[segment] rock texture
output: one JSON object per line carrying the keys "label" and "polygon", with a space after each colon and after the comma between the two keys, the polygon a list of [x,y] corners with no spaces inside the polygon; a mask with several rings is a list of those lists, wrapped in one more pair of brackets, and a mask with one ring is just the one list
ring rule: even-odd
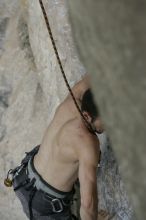
{"label": "rock texture", "polygon": [[0,165],[1,169],[0,174],[0,215],[0,220],[6,220],[11,219],[15,220],[26,219],[19,202],[11,189],[5,188],[3,184],[3,179],[5,178],[7,171],[20,163],[21,159],[24,155],[24,152],[27,151],[40,142],[43,133],[47,125],[48,114],[48,110],[38,78],[37,73],[31,52],[31,49],[29,43],[27,27],[24,34],[24,27],[28,26],[25,20],[25,8],[21,1],[4,1],[0,3],[2,9],[1,18],[1,42],[0,75],[0,141],[1,139],[0,146]]}
{"label": "rock texture", "polygon": [[[40,143],[45,130],[52,117],[57,106],[64,98],[68,92],[60,72],[48,34],[39,4],[38,0],[17,0],[13,1],[7,0],[0,2],[0,56],[0,154],[1,152],[0,163],[1,168],[0,177],[1,181],[0,188],[0,220],[6,220],[10,219],[15,220],[25,220],[26,218],[22,211],[21,205],[15,196],[12,190],[4,187],[2,183],[7,171],[11,168],[19,164],[25,152],[31,149],[36,145]],[[119,174],[118,166],[110,146],[106,139],[105,135],[100,136],[102,152],[102,156],[101,167],[98,172],[99,204],[99,208],[107,209],[110,213],[115,215],[113,219],[118,220],[132,220],[132,210],[127,197],[124,185]],[[72,38],[71,28],[67,16],[67,9],[65,1],[53,0],[43,0],[49,18],[55,40],[63,65],[65,71],[70,84],[71,85],[78,81],[85,72],[85,68],[81,63],[77,55]]]}
{"label": "rock texture", "polygon": [[146,202],[145,194],[146,188],[146,176],[145,178],[146,162],[145,158],[146,150],[146,141],[145,137],[146,131],[146,107],[145,103],[146,83],[146,76],[145,72],[146,66],[146,51],[145,47],[146,43],[146,30],[145,26],[146,14],[146,2],[143,0],[114,0],[110,1],[106,0],[77,0],[71,1],[69,1],[70,12],[70,16],[72,24],[74,37],[81,57],[84,64],[92,76],[92,83],[97,103],[99,106],[102,117],[108,133],[113,144],[114,151],[118,160],[120,166],[120,170],[124,179],[126,187],[133,203],[136,214],[138,219],[146,219],[146,210],[145,212]]}

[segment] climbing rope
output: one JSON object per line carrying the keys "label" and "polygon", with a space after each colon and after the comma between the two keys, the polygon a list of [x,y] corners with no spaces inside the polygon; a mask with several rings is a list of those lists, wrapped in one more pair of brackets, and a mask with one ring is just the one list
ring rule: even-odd
{"label": "climbing rope", "polygon": [[40,4],[43,14],[47,28],[49,34],[53,47],[58,63],[63,77],[67,87],[73,100],[76,107],[84,121],[89,130],[94,134],[96,134],[90,123],[87,121],[82,112],[76,100],[69,84],[67,79],[62,65],[61,60],[58,53],[56,45],[54,39],[51,29],[50,24],[48,19],[47,14],[44,7],[42,0],[39,0]]}

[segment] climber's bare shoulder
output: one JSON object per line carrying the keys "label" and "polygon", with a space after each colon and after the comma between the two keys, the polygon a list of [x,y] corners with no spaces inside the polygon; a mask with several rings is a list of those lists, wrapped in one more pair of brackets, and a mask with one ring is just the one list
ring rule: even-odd
{"label": "climber's bare shoulder", "polygon": [[[78,134],[76,135],[76,139],[74,141],[76,146],[77,146],[76,148],[78,152],[78,154],[79,156],[81,152],[82,154],[82,151],[87,151],[88,153],[93,151],[96,154],[98,154],[99,148],[99,141],[97,137],[87,129],[84,125],[84,123],[79,126]],[[85,150],[82,150],[83,149]]]}
{"label": "climber's bare shoulder", "polygon": [[[68,122],[69,121],[75,118],[75,117],[79,117],[80,115],[78,110],[77,109],[73,100],[69,95],[65,100],[61,103],[60,104],[56,109],[53,120],[52,119],[52,123],[56,122],[57,120],[57,127],[62,126]],[[80,108],[81,105],[81,101],[78,99],[76,99],[76,102]]]}
{"label": "climber's bare shoulder", "polygon": [[61,104],[60,104],[56,110],[56,113],[60,111],[58,110],[62,110],[68,112],[70,111],[72,113],[73,111],[74,115],[76,111],[78,114],[78,111],[75,104],[76,101],[76,105],[77,103],[80,108],[82,98],[84,93],[87,89],[89,89],[90,85],[89,87],[89,76],[86,74],[79,82],[75,84],[71,90],[72,90],[72,96],[70,92]]}

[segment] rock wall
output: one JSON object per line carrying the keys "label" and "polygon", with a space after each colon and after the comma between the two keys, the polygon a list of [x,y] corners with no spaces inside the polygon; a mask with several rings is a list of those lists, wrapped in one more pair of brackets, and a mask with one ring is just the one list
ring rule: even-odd
{"label": "rock wall", "polygon": [[[7,1],[0,2],[0,75],[0,154],[1,152],[0,163],[1,168],[0,175],[0,219],[5,220],[10,219],[15,220],[26,219],[21,206],[18,200],[11,189],[5,188],[3,181],[9,169],[19,164],[25,152],[31,150],[33,147],[41,142],[44,132],[49,122],[52,118],[56,107],[68,92],[61,76],[48,35],[38,2],[38,1]],[[66,20],[66,8],[63,1],[62,3],[50,1],[48,3],[50,7],[51,17],[53,24],[55,36],[61,57],[69,81],[72,86],[77,81],[85,71],[78,59],[73,47],[70,32],[70,27]]]}
{"label": "rock wall", "polygon": [[146,66],[146,52],[145,48],[146,42],[146,30],[145,26],[146,14],[146,2],[143,0],[114,0],[110,1],[106,0],[77,0],[71,1],[69,1],[71,23],[72,21],[73,32],[80,56],[87,69],[91,74],[93,87],[96,101],[99,106],[102,118],[113,145],[113,148],[119,163],[121,172],[124,179],[125,185],[128,191],[138,219],[146,219],[146,200],[145,196],[146,186],[146,176],[145,178],[146,162],[145,158],[146,152],[146,141],[145,137],[146,131],[146,107],[145,103],[146,85],[146,76],[145,72]]}
{"label": "rock wall", "polygon": [[22,209],[12,190],[4,187],[3,180],[8,170],[20,163],[20,161],[24,154],[24,152],[30,149],[35,145],[39,143],[42,137],[44,130],[47,125],[46,120],[48,117],[48,111],[41,87],[40,87],[35,66],[33,61],[33,57],[28,39],[27,25],[24,16],[24,9],[20,2],[20,1],[4,1],[0,3],[3,10],[3,15],[1,12],[2,31],[0,67],[0,106],[2,110],[0,125],[1,136],[0,149],[1,156],[0,159],[0,167],[1,165],[0,180],[0,219],[4,220],[11,219],[15,220],[22,219],[26,219],[22,211]]}
{"label": "rock wall", "polygon": [[[52,117],[57,106],[64,98],[68,92],[60,72],[48,34],[39,4],[38,0],[18,0],[12,1],[8,0],[0,2],[0,70],[0,154],[1,152],[0,163],[1,168],[0,177],[1,181],[0,186],[0,219],[5,220],[11,219],[14,220],[25,220],[26,218],[22,211],[21,205],[11,189],[5,188],[2,183],[7,171],[11,168],[19,164],[25,152],[31,149],[36,145],[40,143],[46,128]],[[103,209],[107,209],[110,213],[115,215],[113,219],[120,220],[131,220],[132,210],[127,198],[123,183],[120,176],[115,158],[109,144],[106,140],[105,135],[100,136],[102,151],[102,156],[101,167],[98,173],[99,203],[99,207]],[[73,43],[71,29],[67,14],[67,9],[65,1],[43,0],[49,19],[55,40],[63,65],[65,71],[70,84],[73,85],[85,73],[85,69],[79,60]]]}

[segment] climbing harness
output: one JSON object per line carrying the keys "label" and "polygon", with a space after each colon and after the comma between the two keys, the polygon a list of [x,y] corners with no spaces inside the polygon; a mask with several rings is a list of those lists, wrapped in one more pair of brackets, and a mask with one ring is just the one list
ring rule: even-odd
{"label": "climbing harness", "polygon": [[[13,169],[10,169],[7,174],[7,176],[4,180],[4,185],[8,187],[11,187],[13,184],[14,178],[18,175],[22,168],[26,167],[29,159],[30,159],[32,155],[28,152],[25,152],[25,153],[27,156],[22,160],[20,165]],[[38,150],[39,146],[37,146],[36,148],[36,152]],[[18,190],[16,189],[15,189],[13,190]]]}
{"label": "climbing harness", "polygon": [[58,63],[63,77],[67,87],[71,95],[75,105],[80,114],[83,119],[85,123],[85,124],[91,133],[95,134],[96,135],[95,131],[92,127],[90,123],[87,121],[79,107],[79,105],[78,105],[73,93],[67,79],[62,65],[61,60],[59,56],[59,53],[58,53],[56,45],[54,39],[51,29],[48,17],[47,18],[47,14],[44,6],[42,0],[39,0],[40,4],[43,14],[47,28],[49,34],[53,47]]}
{"label": "climbing harness", "polygon": [[12,185],[12,179],[10,179],[10,175],[13,170],[11,169],[10,169],[7,174],[7,176],[5,180],[4,181],[4,185],[8,187],[11,187]]}
{"label": "climbing harness", "polygon": [[[30,178],[30,176],[26,175],[20,182],[20,180],[15,181],[15,178],[17,178],[17,176],[21,171],[27,173],[27,174],[30,172],[28,168],[28,163],[29,163],[37,152],[38,152],[40,145],[39,145],[29,152],[24,152],[27,154],[21,162],[20,166],[17,167],[8,171],[7,177],[4,182],[7,187],[11,187],[13,185],[15,193],[16,192],[21,188],[22,188],[29,192],[28,204],[29,218],[31,220],[35,219],[34,218],[33,210],[32,209],[32,205],[33,199],[38,189],[37,190],[36,178],[34,177]],[[50,192],[46,193],[45,194],[44,198],[48,201],[53,213],[59,213],[61,212],[73,202],[73,197],[70,201],[69,197],[67,198],[55,198],[51,195],[53,194],[47,194]],[[73,187],[72,194],[70,194],[71,198],[75,191]],[[73,219],[78,219],[74,216],[72,216]],[[23,170],[23,168],[27,168],[28,169]],[[25,174],[20,174],[23,175]]]}

